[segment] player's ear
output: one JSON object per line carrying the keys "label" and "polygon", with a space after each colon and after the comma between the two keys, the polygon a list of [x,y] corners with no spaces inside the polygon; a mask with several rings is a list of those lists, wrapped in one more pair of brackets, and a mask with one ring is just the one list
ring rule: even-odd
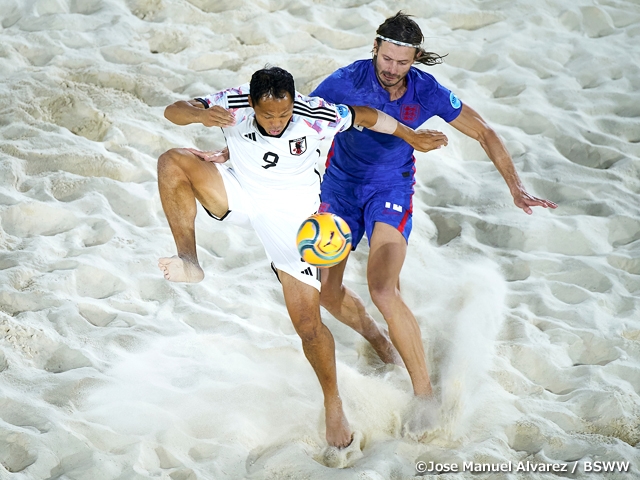
{"label": "player's ear", "polygon": [[248,102],[251,108],[255,108],[254,107],[253,101],[250,95],[248,95]]}

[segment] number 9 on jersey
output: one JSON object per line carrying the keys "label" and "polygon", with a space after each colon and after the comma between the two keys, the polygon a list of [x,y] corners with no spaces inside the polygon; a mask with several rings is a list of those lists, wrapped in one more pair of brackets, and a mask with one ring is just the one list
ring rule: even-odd
{"label": "number 9 on jersey", "polygon": [[337,264],[346,258],[351,250],[352,238],[350,229],[346,222],[339,216],[326,212],[312,215],[301,224],[297,236],[297,244],[298,250],[303,260],[311,265],[318,267],[330,267]]}

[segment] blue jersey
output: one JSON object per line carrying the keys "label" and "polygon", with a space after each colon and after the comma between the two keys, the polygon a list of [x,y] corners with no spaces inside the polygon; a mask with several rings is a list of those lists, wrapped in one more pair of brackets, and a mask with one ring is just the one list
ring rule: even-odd
{"label": "blue jersey", "polygon": [[[462,105],[459,99],[450,91],[438,83],[434,77],[412,66],[406,76],[407,90],[400,99],[391,101],[389,94],[378,82],[372,60],[360,60],[337,70],[320,84],[309,96],[320,97],[332,103],[372,107],[384,112],[411,128],[417,128],[433,116],[438,116],[448,122],[454,120],[460,113]],[[327,168],[325,176],[339,181],[375,183],[413,183],[414,163],[413,148],[403,140],[395,136],[374,132],[370,130],[353,128],[336,136],[327,158]]]}

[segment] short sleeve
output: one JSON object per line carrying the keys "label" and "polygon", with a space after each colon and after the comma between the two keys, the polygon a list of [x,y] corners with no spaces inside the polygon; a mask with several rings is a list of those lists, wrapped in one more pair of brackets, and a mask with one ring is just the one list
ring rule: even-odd
{"label": "short sleeve", "polygon": [[317,86],[310,95],[312,97],[318,97],[322,98],[328,102],[335,104],[339,104],[344,102],[345,95],[345,91],[348,91],[345,85],[346,79],[343,69],[339,69],[334,72]]}
{"label": "short sleeve", "polygon": [[[343,131],[347,130],[353,126],[355,114],[351,107],[346,105],[330,103],[319,97],[308,97],[298,94],[294,107],[294,113],[302,116],[312,127],[321,137],[331,136]],[[313,121],[313,123],[308,122]]]}
{"label": "short sleeve", "polygon": [[416,87],[417,96],[425,110],[433,115],[437,115],[447,122],[450,122],[456,119],[460,113],[462,108],[462,103],[454,93],[442,85],[431,75],[422,71],[416,70],[416,76],[414,80]]}
{"label": "short sleeve", "polygon": [[220,106],[226,109],[230,109],[245,108],[249,107],[248,100],[249,88],[249,84],[246,84],[239,87],[229,89],[218,92],[202,97],[194,98],[207,108],[215,105]]}
{"label": "short sleeve", "polygon": [[437,115],[447,122],[451,122],[457,118],[461,112],[462,108],[462,103],[458,97],[451,91],[441,85],[439,85],[440,94],[442,98],[441,102],[440,111]]}
{"label": "short sleeve", "polygon": [[341,132],[347,130],[353,126],[355,118],[355,112],[350,106],[342,104],[334,104],[337,114],[337,124],[336,126],[337,132]]}

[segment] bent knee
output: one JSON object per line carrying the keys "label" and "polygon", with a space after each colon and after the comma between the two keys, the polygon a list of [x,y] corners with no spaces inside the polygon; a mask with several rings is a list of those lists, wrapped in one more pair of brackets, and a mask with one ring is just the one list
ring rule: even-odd
{"label": "bent knee", "polygon": [[319,319],[310,319],[301,319],[294,323],[294,327],[299,336],[303,342],[310,342],[315,340],[320,335],[320,331],[322,324]]}
{"label": "bent knee", "polygon": [[378,286],[374,285],[369,288],[371,299],[378,309],[382,311],[387,308],[392,308],[395,303],[399,300],[401,300],[399,292],[395,286],[382,285]]}
{"label": "bent knee", "polygon": [[177,148],[173,148],[160,155],[158,159],[158,167],[161,168],[161,167],[174,165],[181,166],[186,159],[193,155],[185,149]]}

